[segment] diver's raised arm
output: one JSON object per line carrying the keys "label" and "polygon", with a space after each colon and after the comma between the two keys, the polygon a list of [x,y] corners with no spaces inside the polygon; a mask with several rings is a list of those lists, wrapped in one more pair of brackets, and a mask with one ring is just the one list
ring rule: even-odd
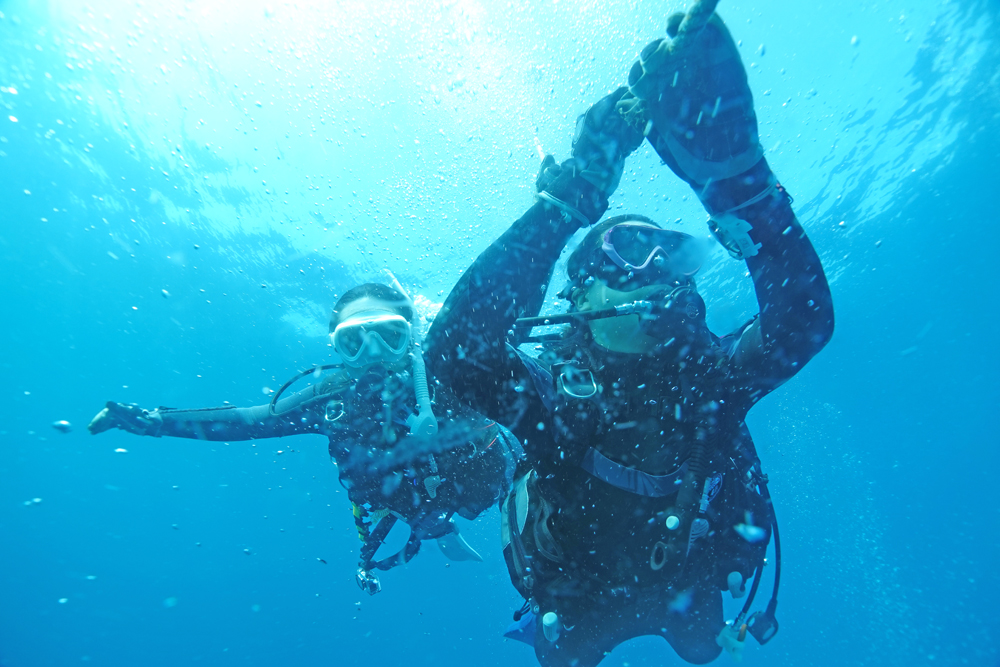
{"label": "diver's raised arm", "polygon": [[[540,310],[553,268],[564,245],[579,225],[549,202],[540,199],[478,257],[453,288],[429,331],[425,344],[425,359],[433,377],[446,386],[450,386],[460,399],[488,417],[508,425],[517,420],[508,413],[506,384],[520,384],[523,367],[506,345],[507,334],[519,316],[536,314]],[[579,177],[568,179],[563,175],[564,183],[582,189],[589,189],[589,185]]]}
{"label": "diver's raised arm", "polygon": [[[773,190],[762,199],[745,207],[738,215],[728,214],[728,230],[716,232],[721,239],[741,237],[748,251],[732,251],[737,245],[735,241],[728,245],[732,254],[745,260],[753,283],[760,310],[759,318],[744,331],[733,351],[734,370],[752,374],[764,390],[774,388],[798,372],[831,338],[834,326],[832,296],[819,257],[791,208],[791,198],[771,175]],[[770,172],[763,158],[755,168],[763,181]],[[711,221],[720,226],[721,215]]]}
{"label": "diver's raised arm", "polygon": [[596,223],[608,208],[607,198],[618,186],[626,158],[641,144],[643,137],[622,118],[615,108],[627,91],[623,86],[601,99],[579,118],[570,158],[558,165],[552,156],[545,156],[536,182],[537,201],[503,234],[478,257],[456,284],[431,328],[426,341],[427,362],[440,380],[448,379],[461,395],[464,384],[475,394],[476,387],[493,387],[499,374],[509,376],[508,366],[520,366],[509,355],[504,342],[516,318],[538,314],[555,264],[564,246],[578,228]]}
{"label": "diver's raised arm", "polygon": [[685,32],[685,15],[677,14],[668,19],[667,38],[656,40],[645,47],[629,74],[629,93],[617,104],[620,112],[636,129],[641,129],[666,164],[692,187],[710,215],[710,229],[733,256],[747,261],[762,315],[745,331],[731,353],[737,368],[744,368],[761,388],[770,389],[792,376],[828,342],[833,330],[832,297],[819,259],[791,208],[791,200],[770,169],[760,147],[752,96],[737,48],[721,18],[714,13]]}

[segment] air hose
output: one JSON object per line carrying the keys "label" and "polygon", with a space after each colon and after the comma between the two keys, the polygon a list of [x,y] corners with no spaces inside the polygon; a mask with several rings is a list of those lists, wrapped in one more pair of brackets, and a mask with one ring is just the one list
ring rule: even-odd
{"label": "air hose", "polygon": [[706,475],[707,451],[702,440],[695,440],[689,451],[687,471],[685,475],[683,484],[678,494],[677,505],[680,511],[685,512],[694,509],[697,503],[697,494],[703,488]]}
{"label": "air hose", "polygon": [[[687,469],[677,496],[676,505],[666,511],[666,525],[671,534],[666,542],[658,541],[654,547],[650,560],[650,568],[656,571],[666,568],[671,580],[681,576],[686,566],[691,549],[697,540],[707,535],[708,529],[708,521],[701,514],[707,506],[708,497],[707,478],[707,449],[702,441],[696,441],[690,448],[687,463]],[[699,500],[699,489],[702,495]]]}
{"label": "air hose", "polygon": [[331,364],[329,365],[320,365],[307,369],[296,374],[282,385],[277,392],[275,392],[268,406],[270,416],[280,416],[284,414],[277,411],[276,407],[281,395],[296,381],[310,374],[315,374],[325,370],[330,370],[344,368],[339,364]]}
{"label": "air hose", "polygon": [[[414,322],[411,326],[413,341],[413,351],[411,355],[413,382],[418,411],[406,420],[411,434],[423,436],[431,436],[436,434],[438,430],[438,423],[431,406],[430,395],[425,363],[422,356],[420,335],[418,323]],[[394,288],[407,299],[415,318],[416,308],[413,301],[392,273],[387,268],[385,271],[391,280]]]}
{"label": "air hose", "polygon": [[[696,540],[707,535],[708,529],[708,522],[702,515],[707,508],[706,467],[708,453],[703,441],[695,440],[688,457],[688,469],[677,498],[677,508],[681,515],[681,524],[686,530],[675,538],[675,548],[683,550],[682,568],[686,567],[687,559]],[[686,546],[681,544],[685,531],[687,533]],[[703,498],[699,506],[699,491]]]}
{"label": "air hose", "polygon": [[[775,617],[781,574],[781,554],[780,539],[777,522],[772,500],[767,487],[767,479],[756,466],[755,474],[759,488],[769,510],[775,549],[775,573],[772,594],[765,610],[754,613],[747,622],[750,634],[762,645],[768,642],[778,631],[778,623]],[[760,583],[762,572],[762,563],[755,568],[753,582],[745,603],[737,616],[732,623],[732,627],[739,628],[746,618],[755,597]]]}
{"label": "air hose", "polygon": [[430,436],[436,434],[438,430],[438,423],[432,409],[425,365],[416,335],[414,335],[414,351],[411,355],[414,385],[414,390],[417,402],[418,412],[407,420],[411,433],[415,435]]}

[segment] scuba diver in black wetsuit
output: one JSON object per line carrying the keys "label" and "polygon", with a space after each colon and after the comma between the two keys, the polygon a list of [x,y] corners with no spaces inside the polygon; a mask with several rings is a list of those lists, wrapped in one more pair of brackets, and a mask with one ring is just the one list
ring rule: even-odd
{"label": "scuba diver in black wetsuit", "polygon": [[[161,408],[151,411],[110,401],[87,427],[94,434],[116,427],[136,434],[233,441],[313,433],[328,436],[330,456],[337,462],[341,484],[348,490],[362,547],[356,582],[371,595],[382,589],[375,570],[386,570],[410,560],[418,551],[422,540],[436,539],[443,553],[452,560],[483,560],[463,539],[453,521],[453,514],[472,520],[508,492],[522,448],[509,431],[459,403],[445,387],[428,381],[414,326],[415,309],[401,289],[372,283],[353,288],[338,301],[330,320],[330,338],[344,365],[318,367],[297,375],[276,393],[270,404],[249,408],[226,407],[190,410]],[[405,546],[395,555],[378,553],[390,530],[406,526],[411,530]],[[325,370],[335,371],[308,388],[281,399],[281,395],[296,379]]]}
{"label": "scuba diver in black wetsuit", "polygon": [[[748,630],[762,644],[775,635],[778,573],[768,609],[747,617],[776,524],[764,476],[744,419],[755,403],[797,373],[830,339],[833,329],[832,300],[820,261],[761,151],[750,89],[735,43],[710,2],[668,19],[668,38],[648,44],[629,76],[629,83],[597,103],[580,119],[570,159],[560,165],[547,156],[538,179],[538,201],[474,262],[444,303],[427,346],[428,367],[474,409],[510,427],[523,443],[527,458],[503,507],[504,554],[513,583],[527,601],[509,635],[532,642],[541,665],[596,666],[616,645],[639,635],[662,635],[684,661],[701,664],[715,659],[723,648],[738,655]],[[694,278],[701,260],[697,241],[688,235],[663,229],[643,216],[619,216],[595,225],[568,258],[569,284],[560,295],[571,303],[567,315],[536,318],[561,250],[578,227],[598,223],[620,179],[625,158],[647,138],[666,164],[693,188],[710,215],[710,229],[733,256],[747,262],[761,313],[729,335],[718,337],[709,331]],[[722,591],[742,598],[752,577],[749,599],[733,623],[723,621]],[[570,323],[562,334],[528,338],[531,325]],[[537,359],[517,347],[525,340],[541,345]]]}

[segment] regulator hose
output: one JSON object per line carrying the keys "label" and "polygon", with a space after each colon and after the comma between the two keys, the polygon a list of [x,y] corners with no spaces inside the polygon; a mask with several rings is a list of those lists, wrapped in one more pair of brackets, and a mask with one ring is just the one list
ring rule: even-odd
{"label": "regulator hose", "polygon": [[328,365],[318,365],[300,372],[295,375],[283,384],[277,392],[275,392],[268,406],[270,416],[280,416],[284,414],[277,411],[276,406],[281,395],[296,381],[310,374],[318,373],[325,370],[340,369],[344,367],[340,364],[330,364]]}
{"label": "regulator hose", "polygon": [[[421,349],[421,340],[418,322],[412,322],[411,327],[413,342],[413,349],[411,356],[414,391],[417,402],[418,412],[406,421],[412,435],[432,436],[438,432],[438,424],[431,405],[429,387],[427,379],[426,368]],[[417,311],[413,301],[391,271],[384,269],[395,289],[407,299],[415,320]]]}

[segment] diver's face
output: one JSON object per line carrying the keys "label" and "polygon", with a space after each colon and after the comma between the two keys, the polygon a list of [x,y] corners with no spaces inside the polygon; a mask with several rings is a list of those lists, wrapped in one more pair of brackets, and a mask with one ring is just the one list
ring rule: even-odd
{"label": "diver's face", "polygon": [[362,373],[375,367],[381,367],[393,372],[403,371],[409,364],[408,352],[412,338],[411,326],[399,313],[392,303],[373,298],[362,298],[348,304],[339,310],[339,324],[331,335],[333,345],[347,367],[355,374]]}
{"label": "diver's face", "polygon": [[[606,349],[616,352],[639,354],[652,352],[660,345],[672,338],[683,340],[691,337],[703,323],[703,312],[701,318],[676,318],[663,315],[631,315],[592,320],[587,323],[595,342]],[[661,301],[677,289],[677,285],[653,284],[626,291],[612,289],[603,279],[595,279],[588,287],[577,290],[573,297],[574,303],[579,311],[603,309],[628,304],[638,300]],[[692,284],[689,288],[694,299],[703,304]],[[668,308],[665,313],[674,315]]]}

